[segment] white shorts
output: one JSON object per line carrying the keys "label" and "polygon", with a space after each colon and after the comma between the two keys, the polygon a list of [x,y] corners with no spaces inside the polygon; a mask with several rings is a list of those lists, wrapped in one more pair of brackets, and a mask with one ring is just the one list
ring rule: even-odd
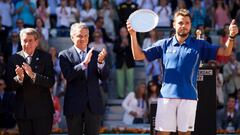
{"label": "white shorts", "polygon": [[159,131],[172,132],[176,132],[176,130],[183,132],[192,131],[194,131],[195,117],[196,116],[197,100],[176,99],[170,99],[162,98],[158,98],[157,110],[156,114],[155,125],[155,130]]}

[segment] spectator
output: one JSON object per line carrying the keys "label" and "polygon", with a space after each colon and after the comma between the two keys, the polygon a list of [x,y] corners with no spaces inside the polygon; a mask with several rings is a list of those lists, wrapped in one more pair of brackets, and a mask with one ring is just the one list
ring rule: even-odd
{"label": "spectator", "polygon": [[229,9],[227,5],[225,4],[224,0],[217,0],[215,1],[214,2],[213,12],[214,18],[213,23],[215,27],[215,29],[218,29],[216,30],[223,28],[226,23],[230,23],[229,14]]}
{"label": "spectator", "polygon": [[234,52],[232,52],[230,56],[229,61],[228,63],[224,65],[223,70],[224,84],[225,91],[227,95],[227,96],[231,96],[236,97],[237,91],[240,90],[240,63],[236,60],[236,56]]}
{"label": "spectator", "polygon": [[[127,91],[129,92],[133,91],[134,87],[133,88],[134,82],[134,71],[135,63],[133,58],[130,44],[130,40],[129,35],[125,26],[120,29],[120,37],[116,40],[116,44],[114,46],[113,50],[116,54],[116,63],[115,61],[116,68],[117,86],[118,98],[120,98],[121,99],[125,97],[124,91],[126,86]],[[124,80],[127,79],[127,81]],[[124,83],[127,82],[127,84]]]}
{"label": "spectator", "polygon": [[159,97],[160,90],[160,86],[156,81],[152,80],[148,82],[147,87],[147,98],[148,106],[149,110],[150,108],[151,103],[157,102],[157,98]]}
{"label": "spectator", "polygon": [[8,33],[9,33],[12,28],[12,17],[14,13],[14,4],[9,0],[4,0],[0,1],[0,8],[1,6],[0,11],[0,15],[2,18],[2,24],[6,29]]}
{"label": "spectator", "polygon": [[94,41],[89,44],[90,49],[91,48],[94,47],[95,50],[100,52],[104,47],[107,51],[107,48],[105,44],[101,41],[102,37],[101,33],[99,31],[95,31],[93,34],[94,38]]}
{"label": "spectator", "polygon": [[205,7],[202,7],[201,4],[201,0],[195,0],[193,6],[190,10],[192,19],[192,26],[195,28],[200,25],[204,26],[205,17],[206,15],[206,11]]}
{"label": "spectator", "polygon": [[39,42],[38,49],[42,50],[47,52],[49,48],[48,42],[49,34],[48,29],[44,27],[44,23],[42,19],[38,17],[37,19],[36,17],[36,29],[39,35]]}
{"label": "spectator", "polygon": [[109,1],[110,0],[103,0],[103,2],[100,10],[99,11],[99,16],[103,17],[104,22],[103,27],[106,30],[107,36],[114,40],[116,37],[115,29],[114,24],[114,18],[116,21],[116,13],[115,9],[114,9]]}
{"label": "spectator", "polygon": [[16,121],[13,113],[15,102],[15,94],[11,92],[6,91],[6,86],[5,82],[1,77],[0,79],[0,129],[2,129],[6,130],[10,128],[14,128],[16,124]]}
{"label": "spectator", "polygon": [[57,5],[61,4],[60,3],[60,0],[47,0],[48,2],[48,3],[50,10],[50,24],[51,28],[56,28],[57,22],[57,18],[56,11]]}
{"label": "spectator", "polygon": [[49,20],[50,12],[50,7],[48,7],[48,2],[44,0],[37,0],[37,6],[36,13],[37,17],[41,18],[44,23],[45,28],[49,29],[51,28],[50,25],[50,18]]}
{"label": "spectator", "polygon": [[229,0],[229,6],[230,10],[231,18],[236,18],[237,12],[239,11],[240,7],[240,0]]}
{"label": "spectator", "polygon": [[79,22],[80,16],[80,11],[77,9],[76,0],[69,0],[70,15],[69,18],[70,25],[74,23]]}
{"label": "spectator", "polygon": [[196,33],[196,31],[199,30],[201,31],[200,39],[208,41],[211,45],[212,44],[212,40],[210,36],[209,37],[209,33],[210,29],[209,31],[208,27],[206,27],[203,25],[198,25],[196,28],[195,35]]}
{"label": "spectator", "polygon": [[171,22],[172,10],[170,6],[169,5],[167,0],[160,0],[160,5],[155,7],[154,10],[155,14],[156,12],[159,17],[158,25],[156,26],[161,27],[169,27],[171,26]]}
{"label": "spectator", "polygon": [[119,16],[120,26],[119,26],[120,28],[126,25],[126,22],[130,14],[137,10],[138,8],[138,4],[136,3],[132,0],[126,0],[126,1],[119,4],[117,8],[118,16]]}
{"label": "spectator", "polygon": [[100,0],[80,0],[82,1],[80,5],[84,5],[85,1],[90,1],[92,6],[92,8],[97,9],[98,9],[98,1]]}
{"label": "spectator", "polygon": [[95,27],[92,27],[94,28],[90,30],[90,39],[88,40],[93,41],[93,37],[91,36],[93,36],[93,32],[97,32],[96,31],[100,32],[102,36],[101,41],[101,42],[106,43],[113,42],[113,41],[107,34],[105,28],[103,28],[104,21],[103,17],[98,17],[95,22]]}
{"label": "spectator", "polygon": [[34,26],[35,18],[34,16],[36,12],[36,7],[34,3],[29,0],[23,0],[18,2],[17,1],[15,13],[19,16],[18,17],[22,19],[24,23],[25,27],[29,27],[33,28]]}
{"label": "spectator", "polygon": [[64,37],[68,36],[68,34],[67,30],[70,26],[70,24],[69,19],[68,19],[71,14],[70,8],[68,7],[67,6],[67,0],[61,0],[61,2],[60,7],[59,5],[56,9],[57,20],[58,36],[66,36]]}
{"label": "spectator", "polygon": [[122,3],[126,1],[127,0],[115,0],[114,3],[117,7],[118,6]]}
{"label": "spectator", "polygon": [[212,0],[205,0],[201,2],[203,3],[202,6],[205,7],[206,11],[205,21],[205,25],[203,26],[207,27],[211,27],[212,29],[213,25],[213,22],[212,22],[214,14],[213,15],[212,9],[214,1]]}
{"label": "spectator", "polygon": [[176,11],[180,9],[187,9],[186,4],[184,0],[178,0],[177,6],[175,10]]}
{"label": "spectator", "polygon": [[5,49],[7,44],[8,32],[6,27],[2,25],[2,20],[1,22],[2,18],[0,15],[0,52],[3,52]]}
{"label": "spectator", "polygon": [[49,52],[50,55],[51,53],[53,64],[53,65],[55,72],[56,75],[59,76],[61,75],[61,68],[60,70],[59,60],[57,56],[57,51],[55,47],[50,47]]}
{"label": "spectator", "polygon": [[95,10],[92,6],[92,4],[90,0],[85,0],[83,4],[83,8],[80,12],[80,21],[84,22],[85,23],[86,23],[89,28],[90,32],[94,27],[94,23],[97,18],[97,13],[96,8]]}
{"label": "spectator", "polygon": [[24,23],[22,19],[18,18],[16,21],[16,28],[12,31],[15,31],[19,33],[20,33],[20,32],[24,27]]}
{"label": "spectator", "polygon": [[136,1],[139,6],[139,9],[148,9],[153,10],[156,5],[157,7],[158,1],[159,0],[138,0]]}
{"label": "spectator", "polygon": [[[151,62],[150,62],[146,60],[144,60],[145,68],[145,72],[147,77],[146,81],[149,82],[147,81],[153,80],[157,82],[159,84],[161,84],[162,76],[162,72],[163,68],[162,70],[161,60],[157,59],[159,60],[155,60]],[[154,42],[156,42],[158,40],[157,31],[158,30],[154,29],[150,31],[149,34],[150,37],[145,38],[143,41],[142,49],[145,49],[152,46]]]}
{"label": "spectator", "polygon": [[48,40],[49,38],[49,32],[47,28],[45,27],[44,22],[40,17],[37,17],[35,21],[36,29],[39,33],[40,37],[44,40]]}
{"label": "spectator", "polygon": [[235,129],[236,130],[238,129],[240,116],[239,114],[234,107],[235,107],[235,98],[233,97],[229,97],[227,103],[226,107],[225,107],[217,113],[217,129],[222,129],[227,131],[227,133],[235,133]]}
{"label": "spectator", "polygon": [[221,66],[220,68],[220,66],[216,66],[216,94],[217,100],[219,104],[220,105],[224,105],[224,100],[223,85],[224,82],[223,75],[220,71]]}
{"label": "spectator", "polygon": [[[229,30],[229,24],[225,24],[223,30],[219,39],[219,44],[220,46],[224,46],[227,41],[229,33],[228,28]],[[228,62],[229,60],[229,56],[217,56],[217,59],[216,59],[221,66],[222,66]],[[237,47],[236,46],[236,42],[235,40],[233,48]]]}
{"label": "spectator", "polygon": [[21,46],[19,37],[19,33],[15,31],[12,31],[10,35],[10,39],[11,38],[8,43],[4,51],[4,61],[7,62],[8,58],[12,55],[21,50],[22,50],[22,46]]}
{"label": "spectator", "polygon": [[186,4],[188,10],[191,8],[193,4],[193,0],[184,0]]}
{"label": "spectator", "polygon": [[55,47],[50,47],[49,52],[50,55],[52,56],[53,66],[55,73],[55,81],[54,85],[52,89],[52,96],[58,96],[59,92],[60,94],[59,90],[59,86],[58,88],[60,82],[61,76],[61,70],[60,66],[59,59],[57,56],[57,51]]}
{"label": "spectator", "polygon": [[131,124],[144,123],[145,118],[146,120],[147,112],[147,104],[145,95],[146,93],[146,87],[145,83],[141,83],[137,85],[134,91],[135,92],[130,92],[123,101],[122,104],[123,109],[124,107],[125,112],[123,118],[123,122],[126,124]]}

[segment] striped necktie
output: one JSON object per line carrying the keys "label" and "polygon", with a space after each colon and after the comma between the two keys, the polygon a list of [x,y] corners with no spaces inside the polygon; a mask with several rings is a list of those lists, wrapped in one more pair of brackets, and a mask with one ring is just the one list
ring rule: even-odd
{"label": "striped necktie", "polygon": [[85,57],[85,51],[80,51],[80,56],[81,62],[84,61]]}
{"label": "striped necktie", "polygon": [[31,56],[27,56],[26,61],[29,65],[30,65],[32,58]]}

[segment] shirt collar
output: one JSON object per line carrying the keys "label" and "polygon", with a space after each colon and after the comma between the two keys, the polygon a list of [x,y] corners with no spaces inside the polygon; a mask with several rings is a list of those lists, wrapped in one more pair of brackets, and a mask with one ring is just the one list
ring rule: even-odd
{"label": "shirt collar", "polygon": [[87,47],[83,50],[80,49],[74,45],[75,50],[76,48],[77,53],[81,54],[79,53],[82,51],[84,51],[86,54],[87,50]]}
{"label": "shirt collar", "polygon": [[[177,38],[176,40],[176,36],[173,36],[173,38],[172,45],[175,46],[179,46],[180,44],[179,45]],[[183,42],[183,46],[184,44],[189,45],[191,40],[191,36],[189,35],[185,41]]]}
{"label": "shirt collar", "polygon": [[30,55],[23,51],[23,53],[26,59],[28,56],[32,57],[32,55]]}

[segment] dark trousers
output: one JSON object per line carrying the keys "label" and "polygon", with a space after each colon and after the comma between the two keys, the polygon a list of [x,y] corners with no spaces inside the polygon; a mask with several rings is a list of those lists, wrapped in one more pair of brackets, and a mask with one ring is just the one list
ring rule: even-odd
{"label": "dark trousers", "polygon": [[35,118],[27,119],[24,118],[23,120],[21,117],[21,119],[17,119],[17,123],[19,128],[20,135],[49,135],[51,132],[53,120],[53,116],[48,116],[44,117]]}
{"label": "dark trousers", "polygon": [[97,135],[99,134],[99,130],[101,122],[101,115],[96,114],[92,113],[89,109],[89,107],[86,107],[85,111],[81,114],[77,115],[66,115],[66,119],[68,130],[68,134],[71,135],[83,135],[84,132],[84,135]]}

